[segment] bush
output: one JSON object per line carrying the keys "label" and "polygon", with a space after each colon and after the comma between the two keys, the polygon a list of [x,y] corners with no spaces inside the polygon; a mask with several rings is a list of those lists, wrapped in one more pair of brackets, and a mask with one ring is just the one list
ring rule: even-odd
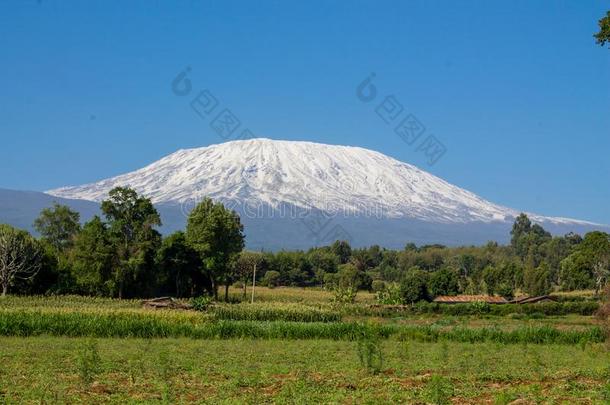
{"label": "bush", "polygon": [[209,306],[212,302],[212,297],[208,296],[201,296],[192,299],[191,304],[194,310],[201,311],[206,311]]}
{"label": "bush", "polygon": [[401,289],[399,285],[395,284],[391,284],[384,289],[384,290],[377,292],[376,299],[378,303],[386,305],[398,305],[404,303],[401,294]]}
{"label": "bush", "polygon": [[339,286],[334,289],[334,294],[332,300],[333,304],[354,304],[357,294],[357,290],[352,287],[341,287]]}
{"label": "bush", "polygon": [[386,285],[384,281],[382,280],[373,280],[371,284],[371,287],[372,291],[378,293],[383,291],[386,290]]}
{"label": "bush", "polygon": [[280,281],[280,273],[274,270],[270,270],[266,272],[265,273],[261,281],[261,285],[273,288],[279,285]]}
{"label": "bush", "polygon": [[429,299],[429,294],[427,289],[428,277],[426,273],[418,269],[412,269],[405,275],[400,284],[400,288],[402,301],[409,304],[418,302]]}

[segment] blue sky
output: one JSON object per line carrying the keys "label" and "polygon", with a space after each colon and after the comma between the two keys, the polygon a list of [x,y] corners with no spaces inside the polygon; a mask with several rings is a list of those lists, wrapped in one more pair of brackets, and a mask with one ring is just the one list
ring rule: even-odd
{"label": "blue sky", "polygon": [[[565,216],[610,224],[610,50],[596,45],[592,36],[599,20],[610,7],[610,1],[365,1],[249,2],[221,1],[103,1],[5,0],[0,3],[0,84],[0,188],[40,190],[89,182],[137,169],[181,148],[203,146],[224,141],[189,106],[189,102],[200,90],[207,89],[256,136],[355,145],[377,150],[417,166],[497,203],[547,215]],[[377,105],[391,94],[404,108],[404,114],[413,114],[448,150],[433,167],[416,145],[408,145],[374,112]],[[356,87],[373,71],[378,98],[367,104],[356,98]],[[193,91],[187,96],[178,96],[171,91],[172,80],[188,66]]]}

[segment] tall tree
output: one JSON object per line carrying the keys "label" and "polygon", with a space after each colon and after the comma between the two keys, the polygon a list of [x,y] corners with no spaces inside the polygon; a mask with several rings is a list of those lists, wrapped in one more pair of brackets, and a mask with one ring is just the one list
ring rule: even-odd
{"label": "tall tree", "polygon": [[510,233],[511,235],[511,246],[516,247],[518,240],[524,235],[530,232],[531,228],[531,222],[529,218],[526,214],[522,213],[516,218]]}
{"label": "tall tree", "polygon": [[211,279],[214,296],[218,299],[218,286],[221,281],[225,280],[225,298],[228,298],[228,282],[231,272],[231,264],[235,257],[244,248],[243,226],[237,213],[224,207],[223,203],[214,203],[210,198],[206,198],[193,209],[189,215],[186,230],[186,237],[188,242],[198,253]]}
{"label": "tall tree", "polygon": [[539,296],[548,294],[551,290],[550,275],[550,270],[548,265],[544,262],[536,268],[528,267],[527,266],[524,272],[524,291],[533,296]]}
{"label": "tall tree", "polygon": [[106,226],[97,215],[92,220],[86,223],[75,239],[73,248],[70,251],[69,256],[71,264],[71,272],[78,292],[90,295],[96,295],[105,296],[111,294],[112,286],[112,270],[114,251],[108,230]]}
{"label": "tall tree", "polygon": [[350,259],[352,252],[351,246],[350,246],[349,242],[345,241],[341,241],[337,240],[332,244],[331,249],[335,255],[339,256],[340,264],[347,264]]}
{"label": "tall tree", "polygon": [[2,297],[7,294],[10,287],[14,284],[17,279],[26,280],[33,278],[38,272],[41,266],[42,250],[35,239],[25,231],[19,230],[5,224],[0,224],[0,285],[2,289]]}
{"label": "tall tree", "polygon": [[577,289],[590,288],[594,287],[597,293],[603,286],[607,282],[610,275],[610,236],[606,233],[597,231],[587,233],[581,243],[575,247],[574,252],[561,262],[562,269],[561,274],[562,287],[569,290]]}
{"label": "tall tree", "polygon": [[145,271],[151,270],[155,251],[161,240],[160,234],[153,227],[161,225],[160,216],[148,198],[140,197],[132,188],[116,187],[109,192],[109,199],[102,202],[101,209],[109,224],[109,231],[116,252],[114,273],[115,289],[119,298],[123,298],[126,288],[135,285],[137,281],[152,276]]}
{"label": "tall tree", "polygon": [[156,261],[159,268],[159,283],[162,290],[179,297],[200,294],[208,283],[202,282],[201,266],[197,252],[187,243],[184,232],[178,231],[164,238],[160,248],[157,253]]}
{"label": "tall tree", "polygon": [[578,247],[577,251],[589,259],[592,273],[595,285],[596,294],[598,294],[601,289],[606,283],[610,274],[610,235],[606,233],[598,231],[594,231],[586,234],[582,242]]}
{"label": "tall tree", "polygon": [[34,223],[34,227],[40,234],[44,241],[48,243],[59,252],[63,252],[72,245],[74,237],[80,230],[80,214],[72,210],[67,206],[54,203],[53,208],[46,208],[42,210],[39,216]]}
{"label": "tall tree", "polygon": [[511,245],[517,255],[530,266],[537,267],[542,260],[541,246],[546,242],[551,240],[551,234],[538,224],[532,224],[527,215],[522,213],[516,219],[511,232]]}
{"label": "tall tree", "polygon": [[607,42],[610,47],[610,11],[606,12],[606,16],[599,20],[598,24],[600,29],[600,31],[594,35],[596,41],[599,45],[604,46]]}

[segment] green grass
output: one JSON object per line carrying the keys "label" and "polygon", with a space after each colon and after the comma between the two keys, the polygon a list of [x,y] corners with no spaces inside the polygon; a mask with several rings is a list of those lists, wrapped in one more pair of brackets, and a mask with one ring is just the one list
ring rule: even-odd
{"label": "green grass", "polygon": [[564,345],[521,345],[401,342],[393,339],[382,342],[383,366],[379,373],[371,374],[360,365],[356,342],[321,340],[294,341],[280,340],[104,339],[96,339],[95,344],[98,360],[92,360],[93,373],[86,374],[92,381],[83,381],[81,353],[90,343],[88,339],[43,337],[25,339],[0,337],[0,403],[225,403],[431,403],[448,399],[454,403],[506,403],[517,400],[521,403],[603,403],[607,390],[610,357],[604,345],[591,345],[584,348]]}

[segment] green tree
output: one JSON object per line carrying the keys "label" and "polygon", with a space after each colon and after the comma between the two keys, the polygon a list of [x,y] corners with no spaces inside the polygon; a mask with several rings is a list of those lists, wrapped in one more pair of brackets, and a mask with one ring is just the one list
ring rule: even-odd
{"label": "green tree", "polygon": [[268,287],[273,288],[279,285],[280,278],[280,274],[278,271],[272,270],[268,270],[270,271],[266,271],[261,281],[261,284]]}
{"label": "green tree", "polygon": [[356,291],[360,289],[369,289],[371,285],[372,281],[368,275],[365,272],[360,270],[354,265],[350,263],[339,265],[339,269],[337,273],[338,287],[344,289],[348,288]]}
{"label": "green tree", "polygon": [[597,294],[607,281],[610,274],[610,235],[606,233],[597,231],[587,233],[582,241],[567,258],[562,261],[562,265],[561,278],[563,287],[567,289],[575,289],[595,287]]}
{"label": "green tree", "polygon": [[178,231],[164,238],[156,254],[156,263],[159,269],[158,276],[158,284],[163,293],[168,293],[180,297],[199,295],[205,288],[208,283],[201,279],[201,264],[197,252],[187,243],[185,234],[181,231]]}
{"label": "green tree", "polygon": [[80,230],[80,214],[72,210],[67,206],[54,203],[53,208],[46,208],[42,210],[39,216],[34,223],[34,227],[40,234],[45,242],[49,243],[58,252],[63,252],[67,249],[72,246],[73,240],[75,236]]}
{"label": "green tree", "polygon": [[549,265],[550,277],[551,284],[560,285],[560,279],[561,261],[571,254],[574,249],[582,240],[581,236],[570,233],[564,236],[552,238],[541,247],[541,251],[543,252],[544,261]]}
{"label": "green tree", "polygon": [[[123,298],[125,291],[130,288],[134,290],[138,287],[150,287],[154,258],[154,254],[161,241],[160,235],[153,227],[161,225],[160,216],[149,199],[139,196],[132,188],[116,187],[109,192],[109,199],[102,202],[101,209],[109,224],[109,231],[115,252],[115,262],[113,271],[114,281],[114,286],[119,298]],[[138,288],[138,294],[150,292]]]}
{"label": "green tree", "polygon": [[428,290],[431,297],[434,297],[442,295],[456,295],[459,291],[459,278],[457,272],[449,268],[445,267],[431,274],[428,284]]}
{"label": "green tree", "polygon": [[97,215],[92,220],[86,223],[74,240],[74,245],[70,252],[70,256],[71,272],[76,284],[77,292],[92,295],[97,295],[106,296],[111,294],[112,285],[111,287],[112,270],[114,251],[110,235],[106,226]]}
{"label": "green tree", "polygon": [[410,304],[425,300],[429,300],[430,298],[427,286],[429,278],[427,273],[415,267],[407,272],[400,283],[400,292],[403,302]]}
{"label": "green tree", "polygon": [[536,268],[526,267],[524,273],[524,289],[530,296],[538,296],[545,295],[551,292],[550,273],[549,266],[545,263],[543,263]]}
{"label": "green tree", "polygon": [[324,279],[324,275],[328,273],[337,273],[341,258],[328,249],[317,248],[309,251],[306,258],[310,264],[315,277],[316,284],[322,284]]}
{"label": "green tree", "polygon": [[228,298],[228,280],[230,276],[231,264],[235,257],[244,248],[243,226],[237,213],[231,210],[226,209],[222,203],[214,203],[210,198],[206,198],[193,209],[188,218],[186,233],[187,241],[198,253],[210,277],[215,298],[218,298],[218,285],[220,281],[225,280],[225,298]]}
{"label": "green tree", "polygon": [[543,252],[542,247],[544,243],[550,241],[553,236],[538,224],[532,224],[527,215],[522,213],[516,219],[511,232],[511,246],[518,257],[529,265],[534,267],[538,266],[543,259]]}
{"label": "green tree", "polygon": [[598,24],[600,29],[599,32],[594,35],[596,39],[597,44],[603,46],[607,43],[610,43],[610,11],[606,12],[606,16],[599,20]]}
{"label": "green tree", "polygon": [[574,253],[567,257],[561,262],[560,279],[560,283],[562,290],[569,291],[594,288],[594,283],[591,264],[584,254]]}
{"label": "green tree", "polygon": [[489,295],[494,295],[496,292],[498,287],[502,282],[500,273],[496,267],[490,265],[484,269],[482,274],[482,278],[485,284],[487,293]]}
{"label": "green tree", "polygon": [[518,240],[524,235],[530,232],[531,228],[531,222],[529,218],[526,214],[522,213],[515,219],[512,229],[510,233],[511,235],[511,246],[516,247]]}
{"label": "green tree", "polygon": [[350,244],[346,241],[342,241],[336,240],[331,247],[332,252],[339,257],[339,264],[347,264],[350,259],[352,252]]}
{"label": "green tree", "polygon": [[40,269],[43,252],[37,241],[26,231],[19,230],[5,224],[0,224],[0,285],[2,289],[2,297],[7,294],[10,287],[18,280],[26,280],[34,278]]}

